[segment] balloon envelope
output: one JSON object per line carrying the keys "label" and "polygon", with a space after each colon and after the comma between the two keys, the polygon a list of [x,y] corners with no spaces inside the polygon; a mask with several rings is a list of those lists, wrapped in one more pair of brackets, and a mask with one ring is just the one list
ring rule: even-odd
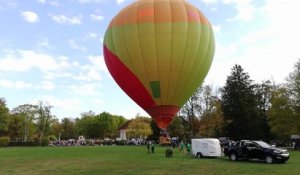
{"label": "balloon envelope", "polygon": [[108,69],[116,82],[123,90],[130,97],[152,117],[160,128],[167,128],[173,118],[182,106],[201,84],[209,70],[213,59],[215,44],[214,37],[211,25],[205,16],[196,8],[184,0],[138,0],[125,8],[116,15],[109,25],[105,34],[103,47],[104,53],[104,58]]}

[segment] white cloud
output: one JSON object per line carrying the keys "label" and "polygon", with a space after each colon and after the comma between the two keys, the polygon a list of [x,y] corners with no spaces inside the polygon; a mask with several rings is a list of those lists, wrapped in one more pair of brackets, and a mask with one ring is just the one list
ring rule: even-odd
{"label": "white cloud", "polygon": [[15,2],[13,1],[0,1],[0,11],[5,11],[9,10],[13,8],[15,8],[19,5]]}
{"label": "white cloud", "polygon": [[65,62],[61,60],[58,60],[50,55],[48,55],[44,53],[38,53],[34,51],[28,50],[19,50],[15,51],[12,51],[3,57],[5,58],[0,58],[0,70],[3,71],[12,71],[21,72],[28,71],[31,69],[36,68],[44,72],[58,70],[68,67],[69,65],[65,64]]}
{"label": "white cloud", "polygon": [[96,21],[103,21],[101,20],[105,19],[105,17],[100,15],[91,14],[90,16],[91,20]]}
{"label": "white cloud", "polygon": [[81,24],[81,17],[79,16],[74,16],[68,17],[64,15],[55,15],[49,14],[50,17],[51,15],[52,20],[56,22],[61,24],[65,24],[76,25]]}
{"label": "white cloud", "polygon": [[103,3],[107,1],[105,0],[77,0],[77,2],[82,3]]}
{"label": "white cloud", "polygon": [[95,56],[92,55],[88,56],[88,59],[93,67],[98,70],[106,72],[108,72],[108,70],[104,60],[104,57],[102,56]]}
{"label": "white cloud", "polygon": [[35,23],[39,21],[39,17],[35,12],[29,11],[22,11],[21,14],[22,18],[26,21],[30,23]]}
{"label": "white cloud", "polygon": [[29,83],[22,81],[14,81],[2,79],[0,79],[0,87],[16,89],[36,89],[51,90],[55,89],[55,84],[53,82],[47,81],[42,81],[40,84],[36,85],[31,84],[33,83]]}
{"label": "white cloud", "polygon": [[5,80],[1,79],[3,80],[0,80],[0,87],[9,88],[17,89],[21,89],[32,88],[33,86],[32,84],[21,81],[17,81]]}
{"label": "white cloud", "polygon": [[255,6],[253,4],[252,0],[223,0],[223,3],[226,4],[234,4],[235,8],[237,12],[236,16],[226,20],[230,21],[234,21],[238,20],[245,21],[249,21],[254,19],[254,16],[257,10]]}
{"label": "white cloud", "polygon": [[53,82],[47,81],[42,81],[41,84],[35,87],[37,89],[52,90],[56,89],[55,88],[55,84]]}
{"label": "white cloud", "polygon": [[204,3],[209,4],[214,4],[218,2],[218,0],[200,0]]}
{"label": "white cloud", "polygon": [[96,33],[90,32],[92,33],[88,33],[85,38],[88,39],[95,39],[99,38],[99,35]]}
{"label": "white cloud", "polygon": [[93,83],[89,84],[86,84],[86,83],[82,85],[73,85],[69,86],[69,88],[72,92],[73,93],[78,94],[76,95],[86,96],[90,96],[99,95],[100,93],[99,94],[99,89],[100,85],[98,84]]}
{"label": "white cloud", "polygon": [[38,99],[34,99],[29,102],[31,104],[38,104],[39,101],[41,101],[45,102],[50,105],[53,106],[53,109],[57,108],[66,109],[75,109],[80,107],[80,100],[76,99],[63,98],[59,98],[51,96],[44,96]]}
{"label": "white cloud", "polygon": [[41,40],[37,42],[37,46],[41,48],[50,48],[49,39],[48,38],[45,38],[41,39]]}
{"label": "white cloud", "polygon": [[18,72],[27,71],[33,68],[37,68],[43,71],[47,71],[56,70],[60,68],[59,63],[52,56],[42,53],[37,53],[33,51],[29,50],[19,50],[17,51],[12,53],[1,59],[0,60],[0,70],[3,71],[16,71]]}
{"label": "white cloud", "polygon": [[77,50],[83,51],[87,51],[87,48],[83,46],[78,45],[74,39],[70,39],[68,42],[69,45],[72,49]]}
{"label": "white cloud", "polygon": [[125,0],[116,0],[116,3],[120,5],[121,4],[125,2]]}
{"label": "white cloud", "polygon": [[[88,64],[82,65],[79,64],[75,62],[75,63],[72,65],[77,66],[80,71],[80,73],[76,75],[73,76],[73,79],[83,81],[98,81],[102,80],[102,73],[107,74],[108,72],[107,68],[105,64],[103,56],[95,56],[91,55],[87,57]],[[77,65],[74,65],[75,64]]]}
{"label": "white cloud", "polygon": [[212,28],[213,26],[213,30],[215,33],[219,33],[221,30],[221,25],[213,25]]}
{"label": "white cloud", "polygon": [[38,0],[39,3],[44,3],[42,4],[46,3],[46,0]]}
{"label": "white cloud", "polygon": [[295,23],[300,15],[300,5],[299,1],[295,0],[286,1],[282,0],[267,0],[264,6],[258,12],[260,16],[256,17],[263,21],[263,22],[260,26],[253,29],[248,33],[231,44],[227,43],[228,47],[221,47],[217,44],[215,59],[207,78],[208,82],[217,82],[218,85],[223,85],[227,75],[229,75],[231,67],[235,64],[239,64],[250,74],[250,78],[258,82],[268,79],[273,79],[278,83],[283,83],[288,75],[293,69],[293,65],[297,62],[300,57],[300,49],[299,45],[300,37],[300,23]]}

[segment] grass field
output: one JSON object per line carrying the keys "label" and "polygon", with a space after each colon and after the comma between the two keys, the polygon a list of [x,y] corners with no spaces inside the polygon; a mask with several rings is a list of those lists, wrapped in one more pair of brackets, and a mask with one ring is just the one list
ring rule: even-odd
{"label": "grass field", "polygon": [[245,161],[231,162],[227,157],[214,159],[208,158],[200,159],[192,158],[181,153],[176,148],[172,158],[166,158],[164,152],[167,148],[157,146],[154,154],[147,154],[146,147],[138,146],[100,146],[96,147],[32,147],[24,148],[20,147],[4,148],[0,148],[0,175],[38,175],[36,174],[46,175],[50,174],[57,175],[63,174],[70,175],[91,175],[95,174],[116,175],[136,174],[147,175],[190,175],[194,174],[213,175],[300,175],[300,151],[296,152],[290,151],[291,159],[285,164],[267,164],[260,162],[249,162]]}

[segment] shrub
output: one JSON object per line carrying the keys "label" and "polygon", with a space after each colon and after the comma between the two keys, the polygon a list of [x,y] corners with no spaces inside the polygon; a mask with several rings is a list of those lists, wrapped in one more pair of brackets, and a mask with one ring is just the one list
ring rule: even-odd
{"label": "shrub", "polygon": [[9,144],[10,138],[6,136],[2,136],[4,137],[0,137],[0,147],[4,147],[8,145]]}
{"label": "shrub", "polygon": [[172,157],[173,155],[173,151],[172,150],[168,148],[167,150],[166,148],[165,155],[167,157]]}
{"label": "shrub", "polygon": [[54,135],[49,135],[48,138],[49,141],[57,141],[58,140],[56,136]]}
{"label": "shrub", "polygon": [[41,146],[48,146],[49,145],[49,141],[48,138],[43,138],[41,144]]}
{"label": "shrub", "polygon": [[37,142],[11,142],[7,145],[10,146],[39,146],[39,143]]}

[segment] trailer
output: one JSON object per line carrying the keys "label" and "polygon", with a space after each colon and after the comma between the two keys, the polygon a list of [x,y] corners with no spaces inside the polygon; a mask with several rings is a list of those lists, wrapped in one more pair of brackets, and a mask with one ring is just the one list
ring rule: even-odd
{"label": "trailer", "polygon": [[220,143],[220,142],[218,139],[214,138],[202,138],[198,139],[191,139],[192,148],[191,152],[192,156],[199,157],[197,158],[208,157],[220,157],[222,154]]}

